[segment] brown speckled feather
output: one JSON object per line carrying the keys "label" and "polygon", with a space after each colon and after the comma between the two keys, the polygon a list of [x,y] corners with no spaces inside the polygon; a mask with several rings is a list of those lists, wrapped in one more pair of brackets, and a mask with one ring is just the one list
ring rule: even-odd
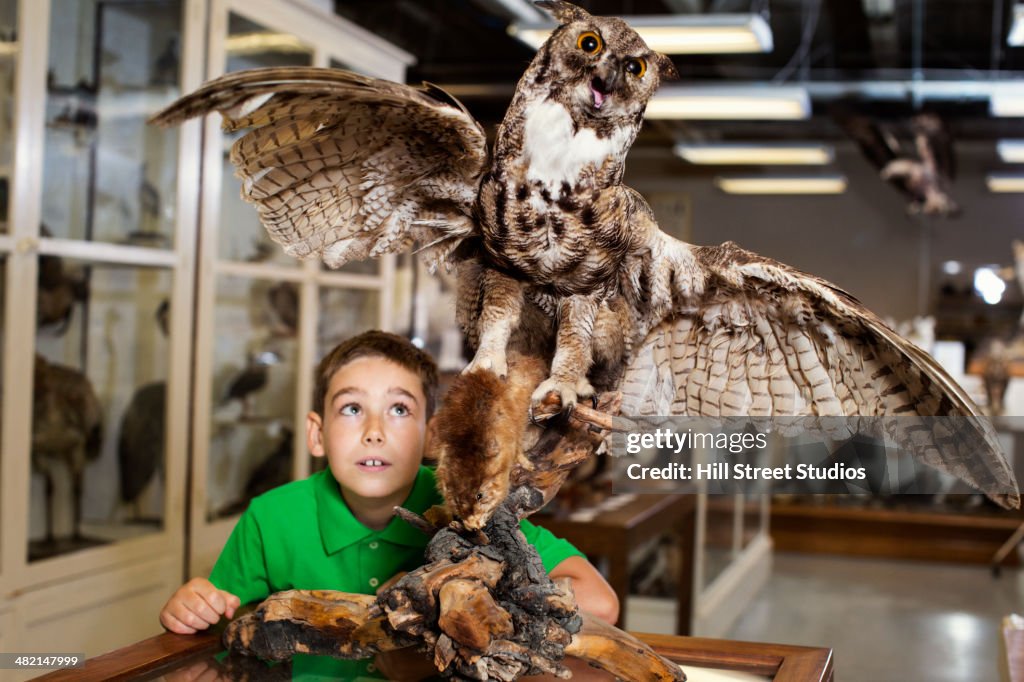
{"label": "brown speckled feather", "polygon": [[290,254],[300,258],[317,256],[333,267],[417,244],[429,248],[428,256],[436,263],[447,258],[463,238],[478,231],[472,216],[480,176],[487,161],[485,132],[459,102],[434,86],[416,88],[333,69],[291,67],[248,70],[217,78],[153,117],[152,122],[168,126],[215,110],[223,114],[225,131],[250,130],[232,146],[231,159],[243,184],[243,198],[255,204],[270,235]]}
{"label": "brown speckled feather", "polygon": [[953,420],[890,420],[884,424],[890,436],[919,459],[973,485],[1004,506],[1019,506],[1016,483],[990,424],[966,394],[931,357],[892,331],[853,297],[825,281],[727,243],[714,247],[693,247],[661,235],[663,261],[648,263],[651,268],[675,267],[676,262],[692,262],[705,273],[703,289],[684,306],[656,311],[651,327],[637,329],[638,345],[623,378],[623,415],[753,416],[958,417]]}

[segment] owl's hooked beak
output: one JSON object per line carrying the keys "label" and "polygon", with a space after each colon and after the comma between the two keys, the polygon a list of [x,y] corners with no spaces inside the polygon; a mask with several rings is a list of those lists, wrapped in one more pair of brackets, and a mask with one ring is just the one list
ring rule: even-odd
{"label": "owl's hooked beak", "polygon": [[595,70],[594,75],[590,83],[590,87],[593,98],[594,108],[600,109],[609,95],[614,91],[619,79],[619,75],[618,70],[614,68],[599,68]]}

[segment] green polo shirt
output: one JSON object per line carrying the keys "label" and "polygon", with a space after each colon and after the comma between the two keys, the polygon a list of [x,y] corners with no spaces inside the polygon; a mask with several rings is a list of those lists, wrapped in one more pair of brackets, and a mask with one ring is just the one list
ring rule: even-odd
{"label": "green polo shirt", "polygon": [[[237,524],[215,564],[209,580],[217,587],[238,596],[242,604],[264,600],[269,594],[291,589],[322,589],[373,595],[378,587],[400,571],[410,571],[422,565],[429,537],[396,517],[381,531],[371,530],[358,521],[351,512],[328,468],[303,480],[292,482],[253,499]],[[293,660],[293,679],[355,679],[363,675],[377,679],[372,661],[340,661],[333,658],[296,655]],[[526,538],[537,550],[546,571],[550,571],[569,556],[583,556],[573,545],[524,520],[520,525]],[[403,507],[420,514],[441,501],[432,468],[420,467],[414,486]]]}

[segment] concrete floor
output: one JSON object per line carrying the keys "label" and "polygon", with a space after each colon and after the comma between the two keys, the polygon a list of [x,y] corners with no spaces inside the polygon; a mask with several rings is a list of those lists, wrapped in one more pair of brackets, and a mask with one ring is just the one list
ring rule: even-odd
{"label": "concrete floor", "polygon": [[1024,611],[1024,571],[1004,568],[1001,578],[994,579],[986,566],[947,565],[931,563],[848,558],[776,553],[770,581],[727,635],[729,639],[833,647],[837,682],[926,682],[998,681],[999,625],[1002,615]]}

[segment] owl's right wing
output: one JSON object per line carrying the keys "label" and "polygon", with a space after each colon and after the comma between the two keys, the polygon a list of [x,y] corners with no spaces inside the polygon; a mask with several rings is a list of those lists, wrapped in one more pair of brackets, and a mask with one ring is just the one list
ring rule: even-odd
{"label": "owl's right wing", "polygon": [[621,383],[623,415],[714,417],[810,417],[817,425],[830,420],[852,434],[880,428],[919,460],[962,479],[1004,506],[1020,507],[1019,489],[992,427],[963,390],[931,356],[899,336],[850,295],[826,281],[728,243],[717,246],[690,246],[657,230],[625,290],[636,320],[643,320],[633,337],[638,340]]}
{"label": "owl's right wing", "polygon": [[436,86],[412,87],[336,69],[295,67],[244,70],[214,79],[155,115],[150,122],[167,126],[217,110],[223,115],[225,131],[249,130],[231,148],[231,160],[243,182],[242,197],[257,206],[261,220],[272,238],[289,254],[301,258],[320,257],[331,267],[417,245],[432,264],[445,260],[464,238],[476,232],[472,209],[487,160],[486,134],[461,103]]}

